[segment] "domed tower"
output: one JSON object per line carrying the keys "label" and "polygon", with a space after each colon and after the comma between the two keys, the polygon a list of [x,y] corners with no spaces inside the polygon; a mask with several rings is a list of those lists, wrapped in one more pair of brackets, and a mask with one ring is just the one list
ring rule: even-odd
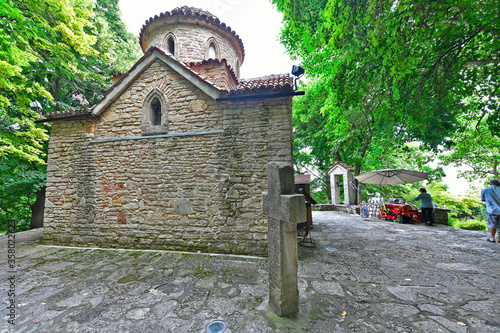
{"label": "domed tower", "polygon": [[[238,82],[240,70],[239,69],[244,60],[245,53],[243,43],[237,34],[229,27],[209,12],[196,8],[183,6],[148,19],[139,34],[141,49],[145,52],[151,47],[156,47],[171,55],[181,62],[188,66],[202,76],[217,84],[229,90],[233,88]],[[214,77],[221,74],[221,67],[226,67],[230,81],[235,81],[230,83]]]}

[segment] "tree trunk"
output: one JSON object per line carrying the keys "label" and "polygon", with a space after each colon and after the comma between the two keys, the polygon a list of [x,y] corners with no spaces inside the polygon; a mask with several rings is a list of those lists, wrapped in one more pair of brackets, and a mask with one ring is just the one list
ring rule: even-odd
{"label": "tree trunk", "polygon": [[30,229],[40,228],[43,227],[44,212],[45,196],[45,192],[46,188],[45,186],[39,190],[36,195],[36,199],[35,202],[31,207],[32,213],[30,225]]}
{"label": "tree trunk", "polygon": [[329,203],[333,202],[332,201],[331,185],[331,181],[330,176],[327,171],[326,173],[325,171],[324,175],[324,179],[326,186],[326,191]]}
{"label": "tree trunk", "polygon": [[[361,195],[359,190],[360,188],[360,184],[355,178],[354,183],[356,186],[357,187],[355,199],[357,205],[358,204],[361,202]],[[360,174],[362,165],[361,164],[357,164],[355,167],[355,171],[354,176],[356,176]]]}
{"label": "tree trunk", "polygon": [[358,205],[359,205],[361,201],[360,192],[360,182],[359,184],[358,180],[354,179],[354,182],[353,182],[356,187],[355,204]]}
{"label": "tree trunk", "polygon": [[495,179],[499,179],[499,177],[498,164],[499,164],[496,160],[493,164],[493,174]]}

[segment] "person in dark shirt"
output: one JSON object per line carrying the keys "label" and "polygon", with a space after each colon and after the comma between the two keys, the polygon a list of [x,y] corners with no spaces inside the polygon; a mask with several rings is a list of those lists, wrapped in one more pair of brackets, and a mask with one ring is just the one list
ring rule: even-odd
{"label": "person in dark shirt", "polygon": [[433,226],[434,226],[434,224],[433,209],[434,209],[432,201],[432,195],[428,194],[426,189],[423,185],[419,187],[420,195],[418,196],[412,200],[407,201],[410,202],[421,200],[421,208],[422,214],[428,225]]}

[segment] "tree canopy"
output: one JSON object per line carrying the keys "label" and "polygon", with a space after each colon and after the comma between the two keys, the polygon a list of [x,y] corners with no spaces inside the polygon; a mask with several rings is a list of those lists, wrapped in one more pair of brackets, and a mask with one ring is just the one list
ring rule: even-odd
{"label": "tree canopy", "polygon": [[[475,100],[476,125],[484,123],[483,129],[495,138],[500,111],[498,107],[499,81],[498,51],[500,47],[498,1],[489,1],[374,0],[271,0],[283,15],[282,41],[291,57],[301,60],[309,80],[306,86],[306,94],[294,107],[296,131],[307,130],[296,136],[303,155],[315,155],[309,159],[327,161],[325,154],[355,167],[356,174],[369,169],[385,167],[393,152],[402,150],[407,142],[421,141],[420,151],[430,150],[437,152],[444,144],[448,148],[458,141],[459,131],[464,128],[461,120],[464,114],[470,113],[470,100]],[[413,160],[415,153],[406,157],[407,165],[422,169]],[[316,122],[316,132],[308,122]]]}
{"label": "tree canopy", "polygon": [[101,99],[111,82],[110,77],[118,72],[127,70],[139,58],[141,53],[136,38],[128,32],[120,17],[117,0],[22,0],[22,1],[0,1],[0,168],[2,172],[0,179],[0,223],[7,217],[25,221],[29,217],[28,210],[19,208],[21,204],[25,207],[33,206],[36,192],[42,189],[45,183],[45,168],[48,134],[51,126],[34,123],[46,112],[86,107]]}

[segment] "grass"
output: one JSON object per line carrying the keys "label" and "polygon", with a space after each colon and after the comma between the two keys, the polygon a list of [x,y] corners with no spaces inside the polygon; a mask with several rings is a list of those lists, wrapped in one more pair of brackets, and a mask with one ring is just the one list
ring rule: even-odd
{"label": "grass", "polygon": [[455,228],[468,230],[487,231],[488,227],[486,221],[474,219],[461,220],[450,218],[450,225]]}

